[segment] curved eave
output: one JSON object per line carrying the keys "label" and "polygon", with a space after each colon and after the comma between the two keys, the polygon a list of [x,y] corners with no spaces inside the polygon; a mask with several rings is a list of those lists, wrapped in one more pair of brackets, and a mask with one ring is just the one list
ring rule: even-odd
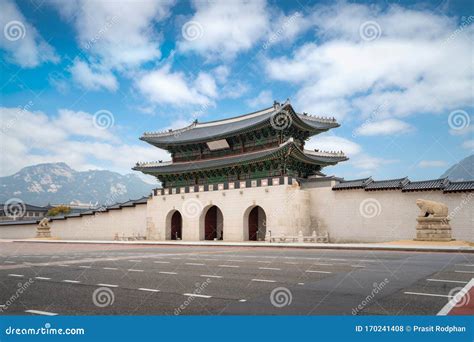
{"label": "curved eave", "polygon": [[[182,131],[178,130],[167,133],[154,135],[144,135],[139,139],[160,148],[167,148],[173,146],[201,143],[226,138],[247,132],[265,127],[271,127],[271,118],[278,110],[274,110],[270,111],[271,107],[260,111],[264,113],[256,116],[257,112],[234,118],[209,122],[200,124],[194,124],[187,127]],[[341,126],[335,121],[327,121],[314,119],[313,117],[296,113],[289,103],[282,107],[289,110],[291,115],[292,123],[302,130],[309,131],[312,135],[324,132],[330,129]]]}
{"label": "curved eave", "polygon": [[288,141],[275,148],[234,156],[230,156],[221,158],[208,159],[199,161],[185,162],[167,164],[160,166],[137,166],[132,169],[144,173],[153,175],[162,174],[171,174],[209,170],[230,167],[243,163],[258,162],[275,159],[284,156],[291,157],[306,163],[322,166],[333,165],[348,159],[344,156],[320,156],[310,155],[301,150],[292,140]]}

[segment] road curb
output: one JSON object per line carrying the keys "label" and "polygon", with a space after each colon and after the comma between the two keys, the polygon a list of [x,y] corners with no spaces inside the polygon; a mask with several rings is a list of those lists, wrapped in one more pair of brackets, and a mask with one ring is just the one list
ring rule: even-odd
{"label": "road curb", "polygon": [[285,248],[308,249],[357,250],[392,251],[425,252],[460,253],[474,253],[474,247],[468,247],[448,246],[444,247],[432,246],[391,246],[372,244],[308,244],[268,243],[244,243],[196,242],[141,241],[102,241],[80,240],[43,240],[23,239],[11,240],[16,243],[42,243],[83,244],[131,245],[142,246],[185,246],[224,247],[240,247],[263,248]]}

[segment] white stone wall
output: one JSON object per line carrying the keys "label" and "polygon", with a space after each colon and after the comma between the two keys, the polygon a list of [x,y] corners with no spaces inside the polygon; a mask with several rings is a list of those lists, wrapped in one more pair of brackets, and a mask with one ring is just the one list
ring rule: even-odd
{"label": "white stone wall", "polygon": [[305,234],[310,234],[309,193],[303,191],[296,185],[287,185],[287,179],[284,185],[269,186],[227,190],[210,191],[182,194],[155,195],[149,202],[147,214],[152,227],[156,230],[151,234],[158,240],[169,238],[170,218],[174,211],[178,210],[182,216],[182,229],[184,241],[204,240],[204,220],[206,212],[211,206],[216,205],[221,211],[223,216],[224,236],[224,241],[245,241],[248,237],[248,214],[253,207],[259,206],[265,211],[267,227],[274,235],[284,234],[289,235],[297,235],[300,230]]}
{"label": "white stone wall", "polygon": [[443,203],[447,205],[452,218],[450,222],[452,229],[452,237],[459,240],[474,241],[474,193],[444,193],[440,191],[429,191],[403,192],[399,190],[365,191],[363,189],[334,191],[330,188],[335,184],[334,181],[318,184],[309,184],[306,188],[310,195],[311,201],[311,216],[312,226],[320,231],[328,231],[331,242],[380,242],[416,238],[416,218],[420,212],[416,204],[416,199],[427,199]]}

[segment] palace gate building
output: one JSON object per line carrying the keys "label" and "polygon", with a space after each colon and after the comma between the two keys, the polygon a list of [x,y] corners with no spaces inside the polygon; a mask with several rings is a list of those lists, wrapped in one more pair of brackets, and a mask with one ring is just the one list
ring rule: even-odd
{"label": "palace gate building", "polygon": [[288,101],[282,104],[275,102],[272,107],[248,114],[228,119],[200,123],[196,121],[186,128],[156,133],[145,133],[140,139],[172,154],[170,161],[137,163],[134,169],[158,178],[163,187],[155,190],[148,204],[147,223],[148,234],[158,239],[209,240],[226,240],[231,241],[262,240],[271,235],[306,235],[311,234],[309,193],[301,190],[300,181],[324,176],[321,172],[323,167],[347,160],[343,152],[327,152],[305,149],[305,141],[310,137],[340,126],[334,118],[323,118],[296,112]]}

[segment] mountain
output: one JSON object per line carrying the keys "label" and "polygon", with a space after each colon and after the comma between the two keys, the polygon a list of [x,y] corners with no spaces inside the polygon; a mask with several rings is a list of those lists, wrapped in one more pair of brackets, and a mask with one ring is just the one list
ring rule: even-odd
{"label": "mountain", "polygon": [[76,171],[64,163],[48,163],[29,166],[10,176],[0,177],[0,203],[4,203],[11,198],[18,198],[29,204],[43,206],[49,204],[69,204],[75,202],[110,205],[119,202],[124,202],[130,199],[137,199],[150,194],[157,185],[146,183],[136,175],[132,174],[122,175],[118,173],[105,170]]}
{"label": "mountain", "polygon": [[474,180],[474,154],[465,158],[458,163],[450,167],[446,172],[441,175],[441,178],[447,177],[453,181],[470,180]]}

